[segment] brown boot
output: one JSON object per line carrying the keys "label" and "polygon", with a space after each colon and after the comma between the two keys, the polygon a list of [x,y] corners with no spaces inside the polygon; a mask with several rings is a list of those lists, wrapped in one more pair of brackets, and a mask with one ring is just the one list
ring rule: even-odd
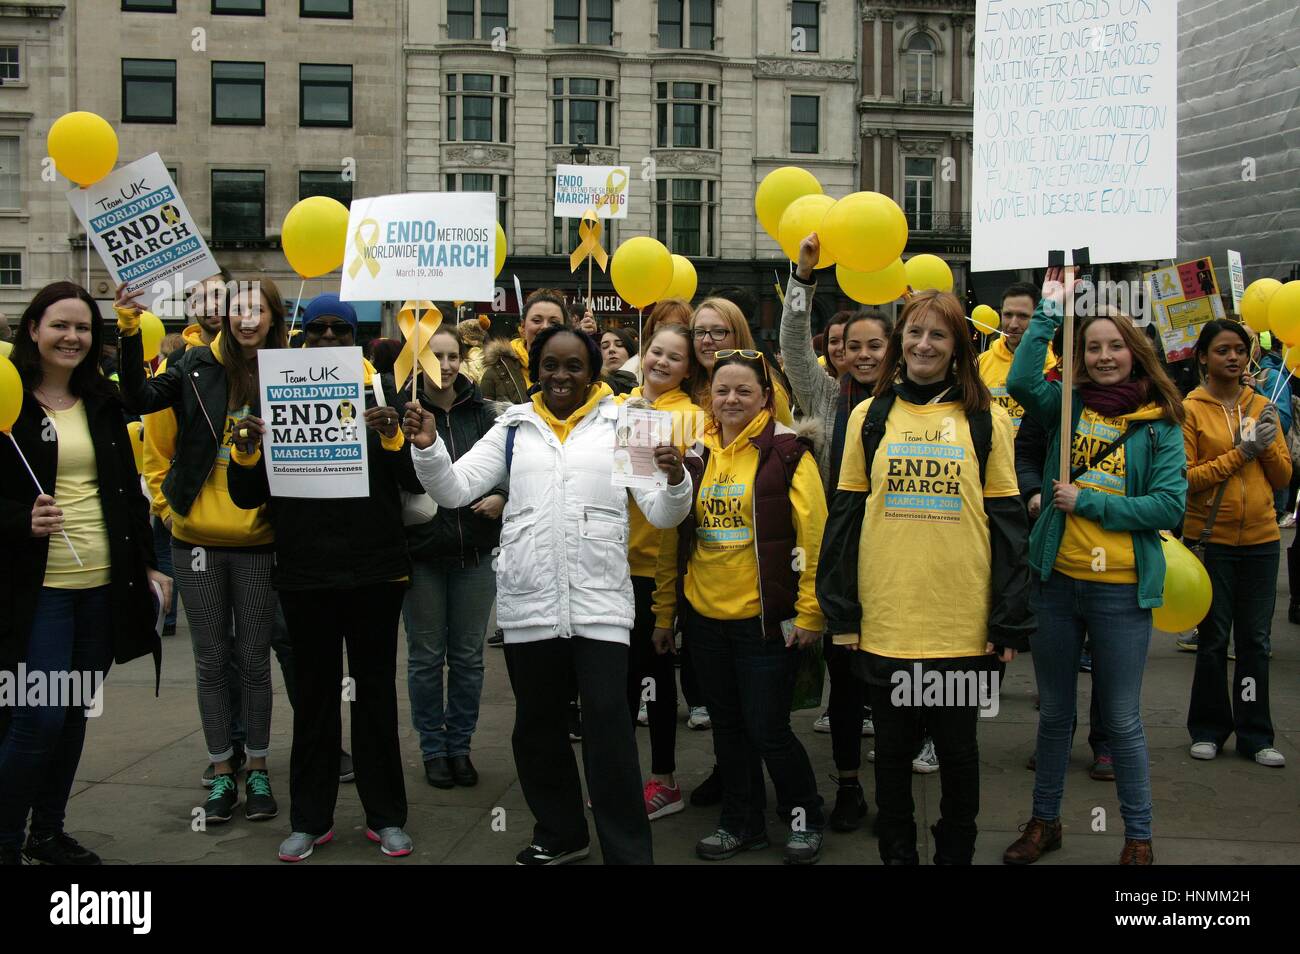
{"label": "brown boot", "polygon": [[1142,840],[1126,839],[1119,861],[1120,865],[1152,865],[1154,861],[1154,854],[1151,840]]}
{"label": "brown boot", "polygon": [[1032,816],[1029,821],[1020,829],[1023,833],[1020,838],[1005,850],[1003,860],[1005,864],[1024,865],[1035,863],[1044,853],[1061,848],[1062,832],[1060,819],[1050,823]]}

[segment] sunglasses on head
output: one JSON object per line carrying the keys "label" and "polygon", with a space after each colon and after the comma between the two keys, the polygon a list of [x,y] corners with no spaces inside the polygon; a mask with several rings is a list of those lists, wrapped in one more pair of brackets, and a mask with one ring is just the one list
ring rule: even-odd
{"label": "sunglasses on head", "polygon": [[723,361],[734,358],[758,364],[761,372],[762,380],[766,387],[770,382],[765,356],[759,351],[751,349],[726,349],[715,352],[715,361]]}
{"label": "sunglasses on head", "polygon": [[322,335],[328,330],[333,330],[336,336],[349,335],[353,333],[351,326],[346,322],[342,321],[328,322],[319,319],[309,322],[304,325],[304,330],[309,333],[316,335]]}

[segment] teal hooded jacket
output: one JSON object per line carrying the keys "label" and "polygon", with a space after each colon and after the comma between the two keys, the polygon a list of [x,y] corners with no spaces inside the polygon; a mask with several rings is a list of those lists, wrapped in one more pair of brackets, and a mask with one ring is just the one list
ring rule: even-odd
{"label": "teal hooded jacket", "polygon": [[[1130,531],[1134,545],[1140,607],[1150,609],[1162,606],[1165,562],[1158,531],[1174,529],[1183,519],[1187,490],[1185,449],[1180,424],[1163,419],[1145,422],[1126,443],[1126,492],[1122,497],[1080,487],[1076,504],[1076,515],[1095,522],[1108,531]],[[1059,478],[1061,382],[1047,381],[1042,372],[1049,344],[1063,321],[1056,308],[1046,309],[1041,301],[1016,351],[1007,382],[1007,390],[1048,433],[1048,445],[1043,474],[1044,505],[1030,536],[1029,561],[1042,580],[1050,579],[1065,527],[1065,513],[1050,505],[1052,481]],[[1072,405],[1074,434],[1084,406],[1076,392]]]}

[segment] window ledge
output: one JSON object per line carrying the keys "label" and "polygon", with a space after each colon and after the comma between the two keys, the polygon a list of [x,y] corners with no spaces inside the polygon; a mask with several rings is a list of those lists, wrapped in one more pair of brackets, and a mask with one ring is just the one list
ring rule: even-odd
{"label": "window ledge", "polygon": [[30,213],[22,209],[0,209],[0,219],[6,219],[27,222],[31,218]]}

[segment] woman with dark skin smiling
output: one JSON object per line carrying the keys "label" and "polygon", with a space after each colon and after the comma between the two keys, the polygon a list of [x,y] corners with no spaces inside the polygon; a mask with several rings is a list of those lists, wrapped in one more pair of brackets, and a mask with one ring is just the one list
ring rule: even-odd
{"label": "woman with dark skin smiling", "polygon": [[626,489],[612,485],[617,405],[608,387],[599,380],[601,357],[594,341],[584,333],[560,327],[543,330],[533,341],[528,358],[540,385],[529,403],[512,406],[471,450],[452,463],[430,411],[409,403],[404,424],[420,481],[439,507],[461,507],[501,486],[509,489],[496,565],[499,625],[504,629],[506,660],[517,702],[513,746],[521,787],[536,820],[532,843],[516,857],[520,865],[553,865],[586,858],[590,846],[578,768],[568,741],[568,708],[576,688],[584,711],[583,751],[591,804],[605,863],[652,863],[652,847],[633,730],[626,699],[629,635],[636,616],[627,552],[629,496],[655,528],[675,526],[691,508],[692,486],[683,469],[681,452],[671,444],[655,449],[655,461],[668,478],[667,489]]}

